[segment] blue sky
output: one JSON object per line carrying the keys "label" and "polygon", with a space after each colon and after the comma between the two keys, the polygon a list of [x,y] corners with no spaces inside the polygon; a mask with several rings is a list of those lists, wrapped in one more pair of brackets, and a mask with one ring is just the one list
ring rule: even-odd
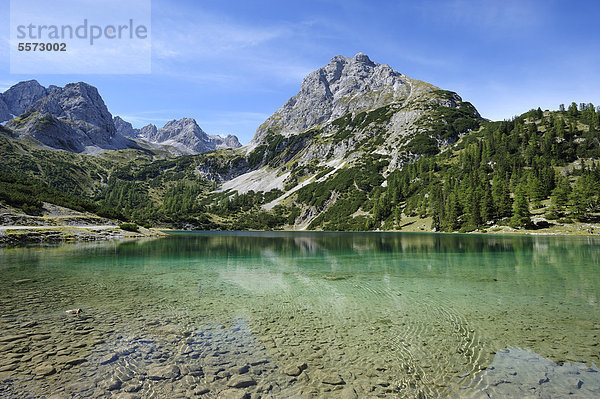
{"label": "blue sky", "polygon": [[555,110],[560,103],[589,102],[600,105],[600,33],[597,22],[600,11],[600,2],[583,0],[578,2],[525,0],[485,1],[450,0],[446,1],[374,1],[336,0],[293,2],[271,1],[174,1],[152,0],[152,73],[135,75],[11,75],[9,65],[9,0],[0,0],[0,53],[0,91],[21,80],[36,79],[44,85],[62,85],[74,81],[85,81],[97,87],[113,115],[120,115],[139,127],[151,122],[161,126],[169,119],[193,117],[208,134],[236,134],[244,144],[251,139],[257,126],[299,90],[302,79],[307,73],[328,63],[333,56],[340,54],[351,57],[363,51],[374,61],[388,65],[407,75],[456,92],[475,105],[484,117],[495,120],[506,119],[535,107]]}

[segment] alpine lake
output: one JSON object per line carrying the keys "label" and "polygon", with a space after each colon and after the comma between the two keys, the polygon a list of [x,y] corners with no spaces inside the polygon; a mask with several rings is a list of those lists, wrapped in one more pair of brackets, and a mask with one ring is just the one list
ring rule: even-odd
{"label": "alpine lake", "polygon": [[[175,232],[162,239],[30,246],[0,249],[0,398],[68,398],[72,397],[181,398],[504,398],[600,398],[600,278],[600,237],[400,233],[224,232]],[[80,308],[78,315],[65,312]]]}

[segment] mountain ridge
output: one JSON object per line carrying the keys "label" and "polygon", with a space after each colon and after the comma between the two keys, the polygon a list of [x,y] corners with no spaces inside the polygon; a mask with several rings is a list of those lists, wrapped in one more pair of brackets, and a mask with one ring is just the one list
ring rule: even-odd
{"label": "mountain ridge", "polygon": [[114,120],[117,130],[126,137],[148,141],[149,143],[170,146],[179,151],[180,155],[187,154],[196,154],[217,149],[230,148],[236,149],[242,146],[237,137],[230,134],[224,137],[217,135],[209,135],[201,129],[195,119],[191,118],[184,118],[177,120],[173,119],[165,123],[163,127],[159,129],[154,124],[149,124],[139,129],[134,129],[131,123],[124,120],[119,116],[115,116]]}
{"label": "mountain ridge", "polygon": [[[198,127],[195,121],[191,119],[187,122],[197,127],[186,135],[178,135],[164,126],[161,131],[164,141],[151,141],[156,129],[149,125],[141,129],[134,129],[130,123],[117,116],[113,118],[96,88],[84,82],[70,83],[61,88],[56,86],[45,88],[34,80],[17,83],[0,95],[0,120],[20,137],[30,137],[51,148],[76,152],[96,153],[103,150],[150,147],[162,149],[175,155],[200,153],[218,148],[236,148],[241,146],[236,136],[221,137],[216,135],[209,136]],[[142,142],[149,137],[148,143]]]}
{"label": "mountain ridge", "polygon": [[[411,99],[439,89],[431,84],[411,78],[394,70],[389,65],[373,62],[365,53],[358,53],[352,59],[341,55],[333,57],[328,64],[310,73],[303,79],[300,90],[258,128],[250,146],[260,143],[270,131],[285,136],[303,131],[320,124],[329,123],[349,113],[356,113],[372,110],[394,103],[408,103]],[[454,100],[463,101],[455,92],[456,98],[441,100],[445,106],[451,107],[455,106]],[[400,121],[394,121],[393,130]]]}
{"label": "mountain ridge", "polygon": [[[514,231],[529,229],[554,232],[574,222],[579,226],[600,221],[600,168],[595,160],[600,159],[600,114],[592,104],[574,104],[559,111],[533,110],[509,121],[495,122],[484,120],[474,106],[453,92],[405,76],[360,54],[352,58],[335,56],[329,64],[308,75],[298,92],[259,127],[251,145],[236,149],[215,149],[198,155],[158,156],[158,147],[104,152],[93,158],[85,154],[61,153],[32,147],[25,141],[15,140],[9,126],[1,129],[0,142],[4,161],[0,168],[0,180],[12,204],[29,199],[12,174],[17,171],[42,185],[47,184],[78,198],[83,197],[90,208],[145,225],[206,229],[280,229],[337,230]],[[193,119],[174,120],[166,123],[166,131],[149,124],[137,132],[127,121],[115,118],[121,133],[132,132],[166,142],[173,136],[193,141],[187,145],[206,144],[210,136],[204,135]],[[36,210],[36,202],[25,202],[30,210]],[[75,199],[61,199],[68,204]]]}
{"label": "mountain ridge", "polygon": [[43,87],[35,80],[18,82],[3,93],[0,93],[0,122],[4,122],[23,113],[31,106],[40,99],[46,96],[56,86],[52,86],[48,89]]}

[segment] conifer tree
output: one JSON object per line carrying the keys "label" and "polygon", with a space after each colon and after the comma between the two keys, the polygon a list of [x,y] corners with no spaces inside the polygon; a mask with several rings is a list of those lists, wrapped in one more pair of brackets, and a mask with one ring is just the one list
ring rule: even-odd
{"label": "conifer tree", "polygon": [[398,204],[394,209],[394,219],[396,227],[399,228],[401,227],[402,215],[402,210],[400,206]]}
{"label": "conifer tree", "polygon": [[568,180],[565,176],[560,175],[557,180],[556,186],[552,192],[551,197],[551,202],[553,207],[555,211],[559,213],[563,212],[565,208],[568,203],[571,192],[572,191],[571,186]]}
{"label": "conifer tree", "polygon": [[480,217],[483,224],[494,219],[495,212],[493,198],[490,186],[487,183],[484,188],[483,195],[481,199],[480,210]]}
{"label": "conifer tree", "polygon": [[526,228],[532,224],[530,216],[529,203],[526,193],[526,189],[524,183],[519,183],[516,188],[515,192],[515,196],[513,206],[513,215],[510,222],[511,227],[516,228]]}
{"label": "conifer tree", "polygon": [[492,185],[492,196],[497,219],[510,216],[512,207],[510,195],[508,187],[508,183],[497,174],[495,174],[493,178]]}

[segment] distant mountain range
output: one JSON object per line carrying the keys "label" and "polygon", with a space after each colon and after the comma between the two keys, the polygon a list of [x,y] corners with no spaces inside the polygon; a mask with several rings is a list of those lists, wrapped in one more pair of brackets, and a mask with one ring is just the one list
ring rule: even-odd
{"label": "distant mountain range", "polygon": [[200,128],[195,120],[191,118],[183,118],[179,120],[172,120],[166,123],[163,127],[159,129],[153,124],[149,124],[139,129],[134,129],[130,123],[117,116],[113,120],[118,133],[126,137],[144,140],[152,143],[170,146],[179,150],[185,154],[197,154],[217,149],[230,148],[237,148],[242,147],[235,135],[228,135],[224,138],[217,135],[208,135]]}
{"label": "distant mountain range", "polygon": [[229,135],[224,138],[214,135],[208,135],[199,127],[194,119],[188,118],[169,122],[159,130],[153,124],[140,129],[133,129],[132,125],[119,117],[112,117],[96,88],[83,82],[67,84],[64,88],[53,86],[46,88],[33,80],[18,83],[0,95],[0,122],[7,122],[6,126],[22,138],[33,138],[38,142],[51,148],[80,153],[95,153],[102,150],[136,148],[160,148],[175,155],[188,154],[197,154],[219,148],[237,148],[241,145],[235,136]]}

